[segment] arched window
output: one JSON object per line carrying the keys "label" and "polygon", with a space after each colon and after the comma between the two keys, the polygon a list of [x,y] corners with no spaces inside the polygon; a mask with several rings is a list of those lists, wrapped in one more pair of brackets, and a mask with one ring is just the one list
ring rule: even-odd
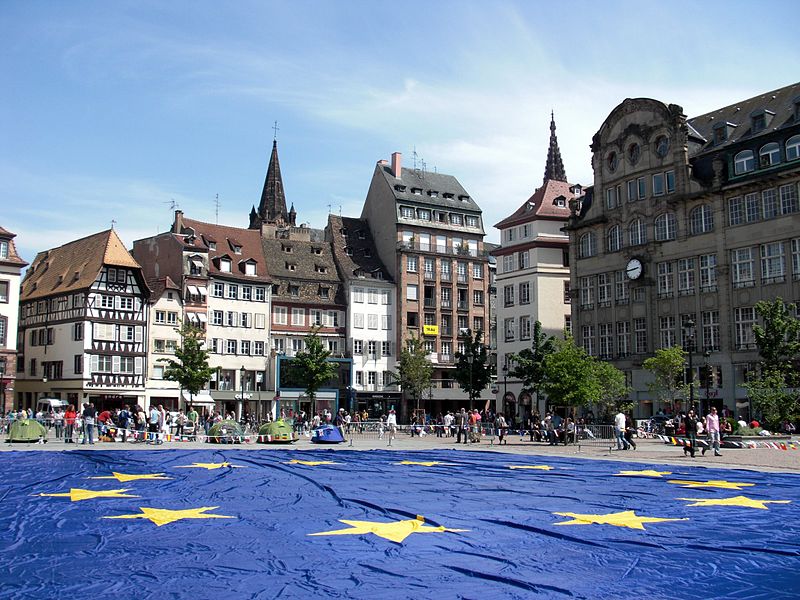
{"label": "arched window", "polygon": [[634,219],[629,225],[629,236],[630,246],[636,246],[645,244],[647,242],[646,229],[644,222],[640,219]]}
{"label": "arched window", "polygon": [[607,233],[607,252],[613,252],[618,251],[622,248],[623,242],[622,227],[615,225],[610,227]]}
{"label": "arched window", "polygon": [[797,160],[800,156],[800,135],[795,135],[789,139],[786,143],[786,160],[788,161]]}
{"label": "arched window", "polygon": [[711,207],[708,205],[701,205],[691,210],[689,217],[690,234],[695,235],[709,232],[713,230],[713,213]]}
{"label": "arched window", "polygon": [[579,242],[579,258],[584,258],[596,255],[597,249],[596,236],[592,231],[581,236]]}
{"label": "arched window", "polygon": [[780,163],[780,149],[779,144],[775,142],[771,142],[762,147],[759,152],[759,163],[762,168],[768,167]]}
{"label": "arched window", "polygon": [[675,239],[677,234],[677,219],[673,213],[664,213],[655,218],[655,237],[656,241],[665,241]]}
{"label": "arched window", "polygon": [[734,174],[738,175],[749,172],[754,170],[754,155],[752,150],[745,150],[736,154],[734,158]]}

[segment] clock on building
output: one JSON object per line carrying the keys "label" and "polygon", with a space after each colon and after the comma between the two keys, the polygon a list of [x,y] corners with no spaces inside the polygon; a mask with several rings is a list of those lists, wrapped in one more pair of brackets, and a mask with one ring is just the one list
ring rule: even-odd
{"label": "clock on building", "polygon": [[642,276],[643,272],[643,265],[641,261],[637,258],[632,258],[627,264],[626,269],[626,273],[629,279],[633,280],[637,280]]}

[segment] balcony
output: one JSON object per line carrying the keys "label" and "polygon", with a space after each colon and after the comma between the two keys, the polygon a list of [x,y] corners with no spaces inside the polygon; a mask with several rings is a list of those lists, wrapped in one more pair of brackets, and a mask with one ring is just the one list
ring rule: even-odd
{"label": "balcony", "polygon": [[454,363],[454,356],[451,354],[447,354],[441,353],[439,354],[438,355],[438,363],[443,364],[450,364]]}
{"label": "balcony", "polygon": [[444,282],[448,282],[452,281],[452,272],[446,271],[448,272],[442,271],[440,273],[440,280]]}
{"label": "balcony", "polygon": [[449,299],[442,299],[441,301],[440,299],[440,304],[441,308],[445,309],[449,309],[452,308],[452,301]]}
{"label": "balcony", "polygon": [[467,274],[463,273],[458,273],[457,276],[457,282],[465,284],[469,282]]}
{"label": "balcony", "polygon": [[435,281],[436,277],[436,276],[435,272],[426,270],[425,272],[424,270],[424,280],[431,281]]}
{"label": "balcony", "polygon": [[457,306],[457,310],[462,311],[468,311],[469,309],[469,303],[466,301],[458,301]]}
{"label": "balcony", "polygon": [[441,326],[439,332],[440,330],[440,336],[451,337],[453,336],[453,331],[451,327],[443,326]]}
{"label": "balcony", "polygon": [[433,298],[426,298],[428,297],[424,298],[423,304],[425,308],[435,308],[436,306],[436,300]]}

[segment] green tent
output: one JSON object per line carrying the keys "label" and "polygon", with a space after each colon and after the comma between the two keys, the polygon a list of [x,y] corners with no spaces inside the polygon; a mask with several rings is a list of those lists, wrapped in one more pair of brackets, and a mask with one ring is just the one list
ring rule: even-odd
{"label": "green tent", "polygon": [[230,420],[223,420],[213,425],[210,429],[207,441],[213,443],[241,443],[244,439],[244,433],[240,425],[236,421]]}
{"label": "green tent", "polygon": [[291,443],[297,440],[298,438],[291,425],[286,423],[282,418],[277,420],[263,425],[259,428],[258,443]]}
{"label": "green tent", "polygon": [[36,442],[47,437],[47,432],[44,426],[34,419],[15,420],[11,425],[7,437],[7,442],[12,443],[12,442],[29,443]]}

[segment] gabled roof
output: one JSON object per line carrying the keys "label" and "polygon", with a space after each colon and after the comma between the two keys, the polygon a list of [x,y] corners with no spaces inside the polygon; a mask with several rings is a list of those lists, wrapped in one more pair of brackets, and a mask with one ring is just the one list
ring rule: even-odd
{"label": "gabled roof", "polygon": [[[291,239],[264,238],[263,243],[263,250],[267,261],[269,273],[274,281],[278,279],[288,279],[294,281],[306,281],[332,283],[340,281],[329,242],[321,241],[311,241]],[[293,269],[286,269],[287,262]]]}
{"label": "gabled roof", "polygon": [[[373,274],[380,272],[382,281],[392,282],[388,271],[378,256],[376,247],[366,220],[357,218],[343,217],[331,214],[328,218],[328,233],[335,259],[341,270],[342,277],[346,280],[361,279],[357,273],[363,273],[363,277],[373,278]],[[349,249],[350,253],[346,252],[345,248]]]}
{"label": "gabled roof", "polygon": [[18,253],[14,242],[15,234],[0,226],[0,239],[8,240],[8,257],[0,260],[0,264],[17,267],[23,267],[29,264],[21,258]]}
{"label": "gabled roof", "polygon": [[37,254],[22,283],[21,301],[90,288],[105,265],[141,269],[140,265],[130,254],[114,230],[109,229]]}
{"label": "gabled roof", "polygon": [[[385,178],[393,193],[396,200],[434,207],[472,211],[480,213],[480,208],[454,176],[437,173],[433,173],[415,169],[401,168],[401,178],[396,178],[388,164],[378,164],[378,168]],[[412,190],[420,190],[420,194],[414,194]],[[431,192],[437,192],[434,197]]]}
{"label": "gabled roof", "polygon": [[[167,290],[174,290],[180,292],[181,288],[168,276],[155,279],[148,279],[147,284],[151,291],[150,302],[153,303],[157,302]],[[181,298],[181,294],[178,294],[177,298]]]}
{"label": "gabled roof", "polygon": [[[532,196],[513,213],[493,226],[500,229],[540,219],[568,221],[570,215],[569,200],[576,196],[570,189],[571,184],[562,181],[548,180],[534,192]],[[554,200],[562,195],[565,199],[564,206],[559,208]]]}
{"label": "gabled roof", "polygon": [[[213,277],[220,277],[245,281],[265,283],[269,281],[269,272],[262,248],[260,231],[207,223],[190,219],[183,217],[183,234],[190,227],[195,233],[194,246],[208,251],[209,259],[209,275]],[[238,267],[251,258],[256,264],[256,276],[245,275],[244,270]],[[219,258],[225,256],[230,257],[233,266],[231,272],[223,272],[219,270]],[[234,253],[232,246],[241,246],[241,254]],[[208,246],[209,242],[217,245],[213,251]]]}

